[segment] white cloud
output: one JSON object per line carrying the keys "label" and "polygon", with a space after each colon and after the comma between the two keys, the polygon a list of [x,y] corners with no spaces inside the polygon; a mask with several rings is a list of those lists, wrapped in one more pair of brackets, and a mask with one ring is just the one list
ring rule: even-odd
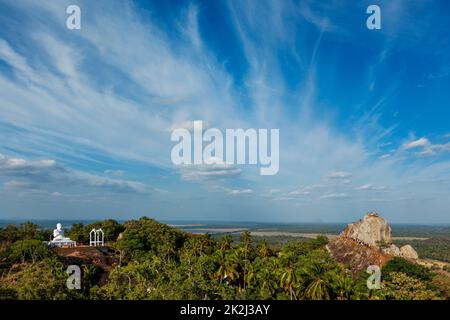
{"label": "white cloud", "polygon": [[423,137],[417,140],[411,141],[405,144],[404,144],[403,148],[407,150],[415,148],[428,146],[430,145],[430,141],[427,138]]}
{"label": "white cloud", "polygon": [[5,183],[4,186],[8,188],[43,188],[51,185],[58,184],[63,186],[75,184],[84,187],[92,187],[101,190],[117,193],[124,193],[149,194],[157,190],[140,182],[121,179],[114,179],[93,174],[77,170],[69,169],[59,165],[53,160],[48,159],[42,160],[29,160],[21,158],[14,158],[3,155],[0,155],[0,175],[8,176],[17,178],[22,180],[13,180]]}
{"label": "white cloud", "polygon": [[385,186],[375,186],[371,184],[366,184],[359,187],[355,188],[355,190],[359,190],[360,191],[364,190],[375,191],[386,191],[389,189]]}
{"label": "white cloud", "polygon": [[414,149],[420,149],[415,154],[419,156],[429,156],[436,155],[442,152],[449,152],[450,150],[450,142],[448,142],[444,144],[434,144],[430,142],[431,141],[424,137],[421,138],[417,140],[414,140],[403,145],[403,149],[407,150]]}
{"label": "white cloud", "polygon": [[[171,132],[178,129],[185,129],[191,132],[193,132],[194,128],[194,121],[197,121],[195,120],[191,120],[193,121],[188,121],[176,122],[170,125],[170,126],[168,129],[169,132]],[[210,126],[210,124],[201,120],[197,120],[200,121],[202,121],[202,129],[205,130],[209,128]]]}
{"label": "white cloud", "polygon": [[320,196],[320,199],[334,199],[347,198],[349,197],[347,193],[331,193]]}
{"label": "white cloud", "polygon": [[347,179],[353,176],[351,172],[343,171],[334,171],[329,173],[326,176],[326,178],[331,179]]}
{"label": "white cloud", "polygon": [[215,164],[188,165],[178,166],[183,180],[194,181],[198,181],[210,179],[217,179],[233,177],[239,176],[242,170],[233,165],[224,163],[222,164]]}
{"label": "white cloud", "polygon": [[8,157],[0,153],[0,170],[5,171],[9,171],[9,170],[13,171],[28,170],[38,170],[51,168],[56,166],[56,162],[53,160],[44,160],[28,161],[22,158],[18,158]]}
{"label": "white cloud", "polygon": [[245,194],[249,194],[253,193],[253,190],[251,189],[226,189],[226,192],[231,195],[238,195]]}
{"label": "white cloud", "polygon": [[309,195],[310,193],[309,191],[303,190],[297,190],[287,193],[292,196],[300,196]]}
{"label": "white cloud", "polygon": [[274,198],[273,197],[273,201],[284,201],[299,200],[294,197],[284,196],[279,196]]}

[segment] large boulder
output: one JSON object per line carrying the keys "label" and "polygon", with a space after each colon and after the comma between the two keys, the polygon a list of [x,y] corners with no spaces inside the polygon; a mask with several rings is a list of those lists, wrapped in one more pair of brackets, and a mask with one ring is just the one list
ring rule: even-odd
{"label": "large boulder", "polygon": [[379,247],[387,246],[392,243],[391,228],[386,220],[382,218],[377,214],[369,213],[364,216],[364,218],[354,223],[349,224],[346,228],[342,231],[341,236],[351,238],[370,246]]}
{"label": "large boulder", "polygon": [[401,257],[408,259],[412,259],[414,260],[418,259],[418,254],[414,248],[410,245],[406,245],[399,248],[396,245],[392,244],[391,245],[387,247],[382,249],[383,252],[390,255],[394,256]]}
{"label": "large boulder", "polygon": [[382,249],[383,252],[390,255],[395,256],[401,256],[402,254],[401,250],[396,246],[397,245],[392,244],[391,245],[387,247]]}
{"label": "large boulder", "polygon": [[410,259],[418,259],[418,254],[414,248],[410,245],[405,245],[400,248],[401,254],[402,257]]}

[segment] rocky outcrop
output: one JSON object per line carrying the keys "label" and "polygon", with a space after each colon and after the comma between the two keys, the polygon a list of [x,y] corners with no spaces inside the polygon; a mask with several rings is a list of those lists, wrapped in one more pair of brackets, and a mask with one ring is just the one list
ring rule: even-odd
{"label": "rocky outcrop", "polygon": [[399,248],[392,243],[391,228],[386,220],[374,213],[370,213],[365,215],[363,219],[349,225],[343,230],[339,236],[331,240],[327,247],[333,257],[339,262],[349,266],[354,276],[366,270],[368,266],[373,265],[382,266],[393,257],[401,257],[412,260],[418,259],[418,254],[409,244]]}
{"label": "rocky outcrop", "polygon": [[391,232],[391,228],[386,220],[382,218],[377,214],[370,213],[365,215],[363,219],[356,222],[348,225],[341,234],[341,236],[350,238],[361,241],[361,242],[370,246],[376,246],[378,247],[391,244],[392,242]]}

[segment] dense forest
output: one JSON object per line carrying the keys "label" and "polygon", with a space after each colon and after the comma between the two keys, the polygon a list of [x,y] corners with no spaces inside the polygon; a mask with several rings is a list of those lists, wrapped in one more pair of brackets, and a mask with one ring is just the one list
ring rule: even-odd
{"label": "dense forest", "polygon": [[264,240],[256,241],[249,232],[243,232],[237,242],[229,234],[216,239],[207,234],[201,235],[190,234],[148,218],[144,217],[121,224],[113,220],[107,220],[88,225],[74,224],[66,235],[80,244],[89,244],[89,231],[94,227],[103,229],[108,242],[104,252],[115,260],[107,271],[93,262],[82,264],[82,285],[80,290],[69,290],[66,285],[67,277],[66,269],[68,263],[61,254],[47,246],[51,230],[43,230],[33,223],[25,223],[19,226],[10,226],[0,229],[0,299],[288,299],[334,299],[338,300],[361,299],[449,299],[450,284],[449,277],[435,271],[400,258],[391,259],[382,269],[382,288],[369,290],[365,282],[369,274],[363,273],[353,278],[348,266],[338,264],[330,255],[326,247],[328,239],[320,236],[310,240],[293,240],[274,248]]}

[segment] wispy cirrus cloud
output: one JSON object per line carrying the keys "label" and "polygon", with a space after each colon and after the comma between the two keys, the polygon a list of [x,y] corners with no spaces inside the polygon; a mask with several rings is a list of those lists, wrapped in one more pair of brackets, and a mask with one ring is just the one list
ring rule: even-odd
{"label": "wispy cirrus cloud", "polygon": [[[202,200],[218,207],[217,216],[228,217],[229,207],[224,205],[231,195],[240,195],[230,206],[247,205],[249,217],[255,212],[270,217],[295,220],[300,213],[291,200],[302,200],[302,209],[309,214],[345,219],[360,210],[370,191],[389,185],[386,199],[405,199],[413,193],[419,200],[403,206],[399,214],[420,219],[425,204],[420,199],[435,199],[426,207],[435,213],[435,221],[445,216],[446,202],[439,196],[449,172],[447,159],[448,141],[437,140],[443,133],[432,134],[434,127],[421,126],[423,139],[405,139],[418,123],[408,115],[420,114],[416,101],[431,101],[429,96],[414,98],[409,79],[421,74],[439,74],[446,56],[446,34],[429,32],[430,17],[425,16],[416,28],[418,8],[408,8],[399,16],[402,1],[390,1],[383,4],[386,26],[376,35],[360,25],[365,13],[363,4],[331,2],[258,1],[217,3],[225,19],[218,19],[209,4],[194,1],[176,7],[167,14],[157,2],[79,1],[84,21],[81,30],[70,32],[65,27],[65,7],[70,1],[39,2],[4,0],[0,6],[0,93],[2,100],[0,111],[0,152],[4,153],[0,178],[7,190],[40,187],[65,195],[77,193],[70,186],[97,192],[148,195],[158,188],[173,190],[172,201],[160,197],[149,203],[146,196],[132,208],[136,212],[152,210],[174,217],[176,212],[191,213],[197,218],[209,217],[206,204],[194,199],[203,193]],[[191,129],[193,118],[218,128],[280,128],[280,171],[277,176],[263,179],[249,167],[213,166],[174,167],[170,161],[170,131],[180,127]],[[104,211],[117,209],[108,200],[99,204]],[[380,209],[394,213],[397,209],[381,202]],[[431,102],[428,111],[436,111],[446,98],[443,94],[437,108]],[[413,79],[430,85],[442,79]],[[429,68],[410,74],[410,65]],[[440,5],[430,5],[432,14],[440,12]],[[273,199],[284,199],[275,207],[270,207]],[[433,43],[438,43],[443,52],[435,53]],[[425,191],[420,180],[432,181]],[[246,198],[262,199],[249,205]],[[19,212],[17,203],[9,206]],[[434,157],[410,157],[421,154]],[[183,202],[182,210],[174,204]],[[324,199],[341,199],[334,202]]]}

